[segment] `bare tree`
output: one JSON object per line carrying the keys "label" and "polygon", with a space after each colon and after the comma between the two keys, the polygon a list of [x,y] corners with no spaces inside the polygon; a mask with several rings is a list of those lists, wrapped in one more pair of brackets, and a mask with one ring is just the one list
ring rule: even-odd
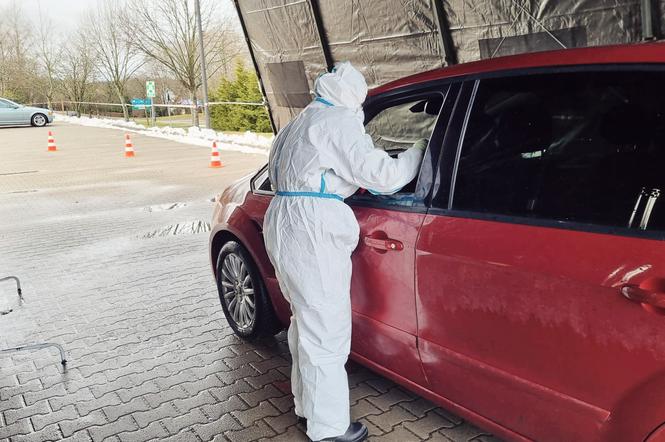
{"label": "bare tree", "polygon": [[0,9],[0,96],[7,96],[8,94],[11,65],[11,53],[10,46],[9,29],[7,17],[8,15],[6,9]]}
{"label": "bare tree", "polygon": [[109,82],[122,105],[124,120],[129,120],[128,106],[125,100],[127,83],[130,78],[143,66],[143,59],[139,55],[135,41],[136,34],[132,32],[122,32],[123,17],[119,4],[115,2],[100,2],[96,10],[90,12],[87,17],[87,24],[85,32],[89,41],[94,41],[93,49],[97,63],[97,70],[104,79]]}
{"label": "bare tree", "polygon": [[63,92],[68,99],[74,102],[74,107],[78,117],[81,115],[82,102],[86,101],[86,99],[91,91],[91,84],[93,71],[95,63],[91,47],[91,43],[84,34],[79,32],[71,39],[69,44],[65,49],[63,53],[61,72]]}
{"label": "bare tree", "polygon": [[[201,84],[199,45],[196,32],[196,24],[194,10],[191,0],[129,0],[124,18],[126,33],[135,35],[134,44],[145,56],[157,62],[169,70],[188,92],[193,105],[197,103],[197,91]],[[230,62],[240,51],[239,37],[228,21],[220,20],[216,0],[202,1],[201,9],[204,40],[204,47],[208,69],[208,76],[212,76]],[[197,109],[193,108],[191,112],[193,126],[199,126]]]}
{"label": "bare tree", "polygon": [[28,100],[33,92],[31,86],[34,80],[34,64],[29,51],[31,38],[29,21],[24,15],[19,3],[13,0],[4,10],[0,10],[0,94],[20,100]]}
{"label": "bare tree", "polygon": [[39,20],[37,32],[37,47],[36,51],[37,59],[43,75],[42,83],[44,84],[43,91],[47,101],[47,107],[53,110],[53,99],[57,89],[58,79],[58,73],[62,56],[62,50],[59,41],[54,37],[53,32],[54,27],[50,17],[44,16],[40,6],[39,13]]}

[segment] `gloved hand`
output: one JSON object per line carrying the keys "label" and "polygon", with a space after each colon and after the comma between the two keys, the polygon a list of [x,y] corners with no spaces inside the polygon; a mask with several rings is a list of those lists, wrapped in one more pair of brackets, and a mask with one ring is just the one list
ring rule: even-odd
{"label": "gloved hand", "polygon": [[425,138],[422,138],[415,142],[412,147],[425,151],[425,150],[427,147],[429,140]]}

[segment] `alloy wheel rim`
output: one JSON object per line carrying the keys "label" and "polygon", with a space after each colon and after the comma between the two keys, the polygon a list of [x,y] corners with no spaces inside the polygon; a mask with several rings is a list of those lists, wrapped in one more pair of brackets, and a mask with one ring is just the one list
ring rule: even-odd
{"label": "alloy wheel rim", "polygon": [[34,117],[34,121],[36,125],[41,126],[45,124],[45,120],[43,116],[39,115],[38,115]]}
{"label": "alloy wheel rim", "polygon": [[255,322],[256,314],[255,294],[253,284],[249,273],[247,267],[241,257],[234,253],[230,253],[225,257],[221,267],[221,282],[224,302],[231,317],[239,330],[244,331],[251,329]]}

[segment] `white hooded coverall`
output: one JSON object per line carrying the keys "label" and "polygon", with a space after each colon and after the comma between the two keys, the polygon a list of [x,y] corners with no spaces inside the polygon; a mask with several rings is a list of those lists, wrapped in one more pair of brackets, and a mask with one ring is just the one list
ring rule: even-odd
{"label": "white hooded coverall", "polygon": [[288,334],[288,342],[293,361],[291,380],[296,414],[307,419],[307,435],[315,441],[344,434],[350,423],[348,380],[345,365],[350,350],[351,334],[350,286],[352,269],[351,254],[358,244],[359,227],[351,208],[342,201],[353,194],[361,187],[380,193],[390,193],[400,189],[414,179],[421,163],[423,149],[413,147],[392,159],[385,151],[374,148],[372,139],[364,131],[362,105],[368,91],[363,75],[347,62],[337,64],[333,72],[322,75],[315,84],[316,99],[279,132],[272,146],[269,169],[271,181],[277,192],[265,215],[264,234],[268,255],[275,268],[281,291],[290,304],[292,312]]}

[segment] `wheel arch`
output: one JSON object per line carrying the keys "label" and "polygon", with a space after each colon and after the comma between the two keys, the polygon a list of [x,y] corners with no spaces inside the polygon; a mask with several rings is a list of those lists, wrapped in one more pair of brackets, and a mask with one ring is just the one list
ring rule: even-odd
{"label": "wheel arch", "polygon": [[[228,241],[237,241],[247,250],[257,267],[264,281],[268,277],[274,278],[274,270],[268,260],[260,231],[254,225],[253,232],[244,232],[234,228],[230,225],[224,225],[214,230],[211,235],[209,250],[210,250],[210,260],[214,276],[216,276],[217,259],[222,248]],[[256,248],[259,247],[259,252],[264,252],[264,257],[258,256]]]}
{"label": "wheel arch", "polygon": [[213,230],[210,237],[210,261],[214,277],[217,278],[217,259],[223,245],[229,241],[236,241],[243,245],[251,257],[258,269],[261,278],[269,297],[274,311],[284,326],[286,326],[290,317],[290,309],[286,301],[281,294],[277,283],[274,269],[268,258],[263,239],[261,226],[241,210],[237,208],[228,222],[217,226]]}
{"label": "wheel arch", "polygon": [[45,126],[49,124],[49,119],[47,113],[43,111],[37,110],[30,114],[29,123],[32,124],[33,120],[33,118],[37,115],[43,115],[46,121]]}
{"label": "wheel arch", "polygon": [[241,243],[240,239],[229,231],[227,230],[221,230],[213,235],[210,242],[210,260],[213,273],[214,276],[217,277],[217,261],[221,250],[224,245],[225,244],[230,241],[237,241]]}
{"label": "wheel arch", "polygon": [[602,440],[613,441],[622,441],[629,440],[655,442],[665,442],[665,432],[663,428],[665,420],[665,404],[662,400],[662,396],[665,389],[665,371],[661,371],[636,385],[626,393],[612,410],[603,432]]}

